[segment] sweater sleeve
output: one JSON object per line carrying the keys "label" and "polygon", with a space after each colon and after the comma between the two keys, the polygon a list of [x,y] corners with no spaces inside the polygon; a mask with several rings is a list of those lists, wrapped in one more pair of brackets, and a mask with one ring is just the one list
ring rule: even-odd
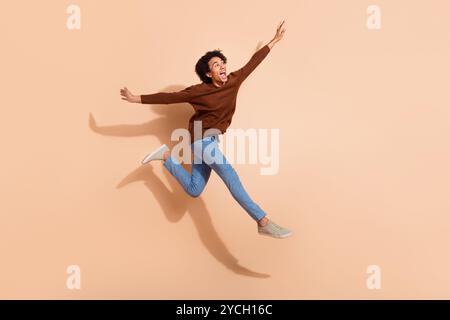
{"label": "sweater sleeve", "polygon": [[194,95],[193,85],[177,92],[160,92],[152,94],[141,95],[141,104],[171,104],[176,103],[189,102]]}
{"label": "sweater sleeve", "polygon": [[239,80],[240,82],[244,81],[253,71],[264,59],[268,54],[270,51],[269,45],[265,45],[256,52],[253,55],[247,63],[241,68],[236,71],[237,76],[238,74]]}

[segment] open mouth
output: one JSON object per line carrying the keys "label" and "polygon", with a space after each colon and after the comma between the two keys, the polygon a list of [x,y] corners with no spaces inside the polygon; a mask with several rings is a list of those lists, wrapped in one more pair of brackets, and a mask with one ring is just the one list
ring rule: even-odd
{"label": "open mouth", "polygon": [[222,77],[226,77],[226,72],[221,72],[220,75]]}

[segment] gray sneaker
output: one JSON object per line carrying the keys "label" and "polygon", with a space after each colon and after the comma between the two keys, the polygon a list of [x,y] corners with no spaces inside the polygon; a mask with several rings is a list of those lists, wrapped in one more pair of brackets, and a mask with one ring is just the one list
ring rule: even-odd
{"label": "gray sneaker", "polygon": [[145,164],[155,160],[164,160],[163,155],[166,151],[171,150],[166,146],[168,145],[164,144],[149,154],[145,156],[146,157],[142,160],[142,164]]}
{"label": "gray sneaker", "polygon": [[276,238],[285,238],[292,235],[292,231],[288,229],[282,227],[278,225],[271,220],[269,220],[265,226],[260,226],[258,223],[258,233],[262,235],[270,236]]}

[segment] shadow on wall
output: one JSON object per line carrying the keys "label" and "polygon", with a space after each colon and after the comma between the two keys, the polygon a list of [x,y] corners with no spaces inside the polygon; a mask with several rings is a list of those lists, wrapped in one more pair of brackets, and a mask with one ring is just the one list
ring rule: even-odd
{"label": "shadow on wall", "polygon": [[[268,278],[270,275],[252,271],[240,265],[237,260],[229,251],[213,226],[210,214],[202,197],[192,198],[186,193],[178,182],[167,170],[163,171],[169,182],[172,190],[168,189],[164,184],[154,173],[151,165],[140,166],[131,172],[118,184],[117,188],[121,188],[132,182],[143,181],[145,185],[158,201],[167,219],[171,222],[178,222],[187,212],[193,220],[201,241],[211,255],[226,267],[237,274],[257,278]],[[151,106],[151,110],[159,113],[160,117],[141,124],[131,125],[97,126],[93,115],[89,114],[89,126],[96,133],[107,136],[130,137],[148,135],[153,135],[158,138],[161,144],[166,143],[170,148],[174,143],[170,140],[171,132],[177,128],[187,128],[189,118],[192,114],[192,106],[186,103],[179,104]],[[168,92],[180,91],[186,87],[170,86],[163,91]],[[182,164],[190,172],[190,165]]]}

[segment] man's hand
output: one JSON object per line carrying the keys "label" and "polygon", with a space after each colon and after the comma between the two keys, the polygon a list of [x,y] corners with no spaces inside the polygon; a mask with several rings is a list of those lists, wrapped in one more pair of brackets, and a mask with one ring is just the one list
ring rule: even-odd
{"label": "man's hand", "polygon": [[274,37],[269,43],[268,45],[271,50],[273,46],[273,45],[282,39],[285,31],[284,27],[282,30],[282,26],[283,26],[285,21],[283,20],[279,25],[277,28],[276,33]]}
{"label": "man's hand", "polygon": [[128,87],[125,87],[119,91],[122,97],[121,99],[127,101],[131,103],[141,103],[141,99],[140,95],[134,95],[126,88]]}

